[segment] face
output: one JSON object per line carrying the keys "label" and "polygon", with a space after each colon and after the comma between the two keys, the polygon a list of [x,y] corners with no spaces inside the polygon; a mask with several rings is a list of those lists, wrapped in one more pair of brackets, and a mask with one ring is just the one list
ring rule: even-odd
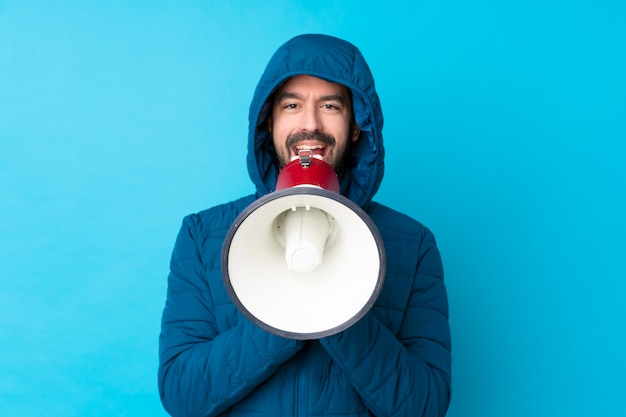
{"label": "face", "polygon": [[353,121],[351,97],[347,88],[342,85],[325,81],[319,78],[307,75],[299,75],[291,78],[275,93],[273,103],[271,116],[268,121],[268,128],[271,133],[281,168],[297,156],[300,150],[311,150],[334,168],[337,173],[341,174],[346,154],[350,144],[358,139],[360,132],[358,126]]}

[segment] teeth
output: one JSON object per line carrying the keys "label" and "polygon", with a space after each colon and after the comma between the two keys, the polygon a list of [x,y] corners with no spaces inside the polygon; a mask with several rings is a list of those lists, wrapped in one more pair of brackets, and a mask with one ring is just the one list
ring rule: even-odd
{"label": "teeth", "polygon": [[301,150],[308,150],[321,149],[325,147],[322,145],[311,146],[307,145],[299,145],[301,146],[297,146],[296,149]]}
{"label": "teeth", "polygon": [[[315,154],[311,156],[312,157],[323,161],[323,157],[321,155]],[[290,160],[291,161],[298,160],[299,158],[299,156],[292,156]]]}
{"label": "teeth", "polygon": [[[295,147],[295,148],[298,153],[301,151],[313,151],[317,149],[324,149],[325,145],[321,144],[323,145],[299,145]],[[323,160],[323,156],[322,155],[313,153],[311,157],[321,160]],[[299,159],[299,155],[294,155],[291,157],[291,161],[293,161]]]}

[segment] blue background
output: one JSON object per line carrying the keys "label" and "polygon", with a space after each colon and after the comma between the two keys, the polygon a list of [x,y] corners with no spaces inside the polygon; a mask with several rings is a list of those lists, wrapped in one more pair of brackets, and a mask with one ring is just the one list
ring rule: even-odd
{"label": "blue background", "polygon": [[183,215],[253,192],[245,167],[248,104],[261,73],[272,52],[291,36],[311,31],[342,36],[359,46],[374,72],[385,115],[387,172],[377,199],[422,221],[436,233],[446,269],[454,347],[454,381],[450,417],[626,415],[625,303],[626,205],[626,5],[624,1],[318,1],[0,1],[0,409],[3,416],[163,416],[156,385],[158,335],[170,254]]}

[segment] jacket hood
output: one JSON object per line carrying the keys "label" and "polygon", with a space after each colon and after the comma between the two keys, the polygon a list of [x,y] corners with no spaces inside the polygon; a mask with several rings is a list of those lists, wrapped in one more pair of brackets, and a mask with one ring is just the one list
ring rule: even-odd
{"label": "jacket hood", "polygon": [[352,91],[354,117],[361,131],[359,138],[350,151],[341,183],[341,193],[363,208],[368,204],[378,190],[384,174],[383,119],[382,111],[371,72],[361,52],[349,42],[328,35],[308,34],[295,37],[284,44],[276,51],[270,60],[256,88],[249,112],[249,126],[247,163],[249,175],[255,185],[258,197],[274,191],[279,168],[272,140],[265,123],[271,107],[271,95],[289,78],[296,75],[306,74],[346,86]]}

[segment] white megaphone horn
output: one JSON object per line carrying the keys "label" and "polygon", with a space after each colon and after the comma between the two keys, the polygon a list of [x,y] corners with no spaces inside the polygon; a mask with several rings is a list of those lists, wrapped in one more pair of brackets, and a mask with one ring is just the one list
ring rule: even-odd
{"label": "white megaphone horn", "polygon": [[363,317],[372,306],[381,292],[385,274],[386,258],[381,236],[369,216],[355,203],[341,195],[337,175],[331,166],[311,153],[301,152],[300,156],[285,166],[279,174],[275,191],[260,198],[245,209],[236,219],[227,234],[222,251],[222,271],[225,287],[234,304],[247,318],[265,330],[284,337],[304,340],[321,338],[341,332]]}

